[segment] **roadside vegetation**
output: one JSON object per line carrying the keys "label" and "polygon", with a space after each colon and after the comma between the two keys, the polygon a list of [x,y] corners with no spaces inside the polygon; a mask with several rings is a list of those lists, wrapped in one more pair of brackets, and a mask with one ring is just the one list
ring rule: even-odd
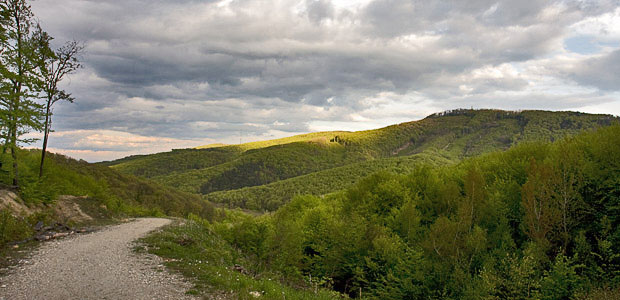
{"label": "roadside vegetation", "polygon": [[[38,175],[40,159],[40,152],[36,150],[19,150],[17,155],[21,177],[21,187],[17,189],[11,185],[11,168],[3,167],[0,171],[0,184],[6,189],[15,191],[19,197],[18,202],[33,209],[34,213],[27,215],[17,214],[8,208],[0,209],[0,245],[26,239],[33,234],[33,227],[38,221],[52,222],[54,218],[50,211],[60,195],[69,195],[82,196],[87,199],[79,203],[86,211],[90,206],[92,211],[103,211],[103,218],[117,218],[147,216],[186,216],[193,213],[210,220],[216,217],[217,212],[213,206],[196,195],[182,192],[130,175],[122,174],[106,167],[75,160],[61,155],[47,153],[48,157],[45,162],[45,173],[40,179]],[[11,166],[10,157],[4,157],[3,166]]]}
{"label": "roadside vegetation", "polygon": [[[240,221],[248,217],[238,212],[229,211],[224,221],[212,223],[195,216],[190,216],[182,225],[172,226],[141,240],[141,244],[147,245],[149,252],[165,258],[167,267],[177,271],[191,279],[196,287],[188,293],[214,298],[219,297],[226,299],[304,299],[341,299],[340,294],[324,287],[317,281],[312,283],[309,279],[292,284],[283,280],[278,273],[258,265],[255,257],[248,256],[237,248],[228,240],[224,238],[229,232],[225,227]],[[144,246],[139,246],[137,250],[145,250]]]}

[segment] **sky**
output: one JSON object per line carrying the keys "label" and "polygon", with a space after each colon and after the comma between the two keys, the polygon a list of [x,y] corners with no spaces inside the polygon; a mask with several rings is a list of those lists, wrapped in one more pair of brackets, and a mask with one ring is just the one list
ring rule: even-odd
{"label": "sky", "polygon": [[83,41],[86,50],[80,57],[84,67],[62,83],[63,88],[75,96],[75,103],[56,103],[48,150],[92,162],[216,143],[234,144],[326,130],[364,130],[420,119],[432,113],[458,108],[471,108],[569,110],[620,115],[620,0],[580,1],[529,1],[332,0],[273,0],[37,0],[31,2],[34,13],[57,47],[70,40]]}

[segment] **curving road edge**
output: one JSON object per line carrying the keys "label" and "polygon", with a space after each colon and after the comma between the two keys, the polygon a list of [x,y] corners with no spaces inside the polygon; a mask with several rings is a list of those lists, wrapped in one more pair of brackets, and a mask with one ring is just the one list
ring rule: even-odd
{"label": "curving road edge", "polygon": [[161,258],[151,255],[133,253],[133,241],[156,229],[171,223],[169,219],[151,218],[143,218],[119,225],[111,226],[100,231],[89,234],[46,243],[38,249],[27,263],[17,268],[8,276],[0,278],[0,300],[16,299],[195,299],[184,293],[193,286],[183,280],[182,276],[168,273],[161,263]]}

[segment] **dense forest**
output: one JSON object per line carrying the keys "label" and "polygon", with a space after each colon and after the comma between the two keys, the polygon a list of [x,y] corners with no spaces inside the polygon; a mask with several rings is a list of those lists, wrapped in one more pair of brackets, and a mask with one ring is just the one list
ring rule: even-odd
{"label": "dense forest", "polygon": [[187,192],[203,194],[206,200],[223,204],[229,208],[239,207],[262,211],[267,210],[273,211],[297,195],[307,194],[321,195],[344,189],[371,173],[385,169],[400,173],[405,173],[420,164],[438,165],[455,163],[465,158],[503,149],[528,141],[552,141],[586,130],[590,130],[615,123],[618,119],[609,115],[596,115],[572,112],[477,110],[461,109],[432,115],[422,120],[399,124],[375,130],[356,132],[321,132],[268,141],[226,146],[214,145],[200,149],[181,149],[159,154],[130,157],[102,164],[124,173],[149,178],[161,184],[180,189]]}
{"label": "dense forest", "polygon": [[[235,263],[244,263],[255,279],[276,272],[282,281],[294,286],[321,287],[338,291],[350,296],[378,299],[617,299],[620,295],[620,212],[620,126],[613,126],[553,142],[525,142],[504,152],[493,152],[465,160],[455,165],[421,166],[404,175],[382,171],[365,178],[346,190],[323,197],[297,196],[274,213],[256,217],[232,213],[218,222],[203,222],[196,218],[175,236],[165,232],[158,237],[164,241],[155,253],[175,257],[167,250],[196,252],[198,257],[207,257],[219,249]],[[175,242],[180,236],[193,242],[183,247]],[[266,292],[268,298],[282,297]]]}

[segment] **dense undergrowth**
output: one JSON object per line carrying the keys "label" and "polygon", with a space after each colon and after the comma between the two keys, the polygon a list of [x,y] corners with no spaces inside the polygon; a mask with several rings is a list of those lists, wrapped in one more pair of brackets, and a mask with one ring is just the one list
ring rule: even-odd
{"label": "dense undergrowth", "polygon": [[[252,290],[264,290],[259,284],[264,278],[275,279],[290,286],[310,288],[309,278],[322,287],[354,297],[373,299],[606,299],[618,299],[620,292],[620,126],[613,126],[552,143],[535,142],[518,145],[505,152],[497,152],[465,160],[457,165],[419,167],[407,175],[379,172],[364,179],[345,191],[323,197],[299,196],[273,213],[256,217],[230,213],[222,220],[212,223],[195,220],[180,228],[170,229],[150,241],[158,247],[155,253],[180,258],[176,267],[190,270],[212,290],[238,289],[244,298]],[[252,275],[239,280],[247,283],[235,285],[237,273],[221,269],[241,263]],[[211,271],[225,272],[227,280],[218,281]],[[201,263],[216,261],[217,269],[210,269]],[[181,245],[184,238],[190,240],[191,247]],[[197,260],[200,268],[193,267]]]}
{"label": "dense undergrowth", "polygon": [[[215,226],[202,219],[191,216],[183,225],[171,227],[142,239],[142,243],[148,246],[150,252],[166,259],[166,265],[191,279],[196,287],[188,293],[200,295],[209,295],[212,299],[221,296],[225,299],[256,299],[259,295],[261,299],[309,299],[336,299],[340,298],[338,293],[319,286],[317,282],[306,281],[292,286],[280,281],[280,275],[263,268],[256,268],[256,261],[234,247],[226,240],[220,237],[228,231],[223,227],[239,218],[237,213],[229,212],[226,220]],[[242,272],[232,269],[236,265],[246,268],[250,268],[250,272]]]}

